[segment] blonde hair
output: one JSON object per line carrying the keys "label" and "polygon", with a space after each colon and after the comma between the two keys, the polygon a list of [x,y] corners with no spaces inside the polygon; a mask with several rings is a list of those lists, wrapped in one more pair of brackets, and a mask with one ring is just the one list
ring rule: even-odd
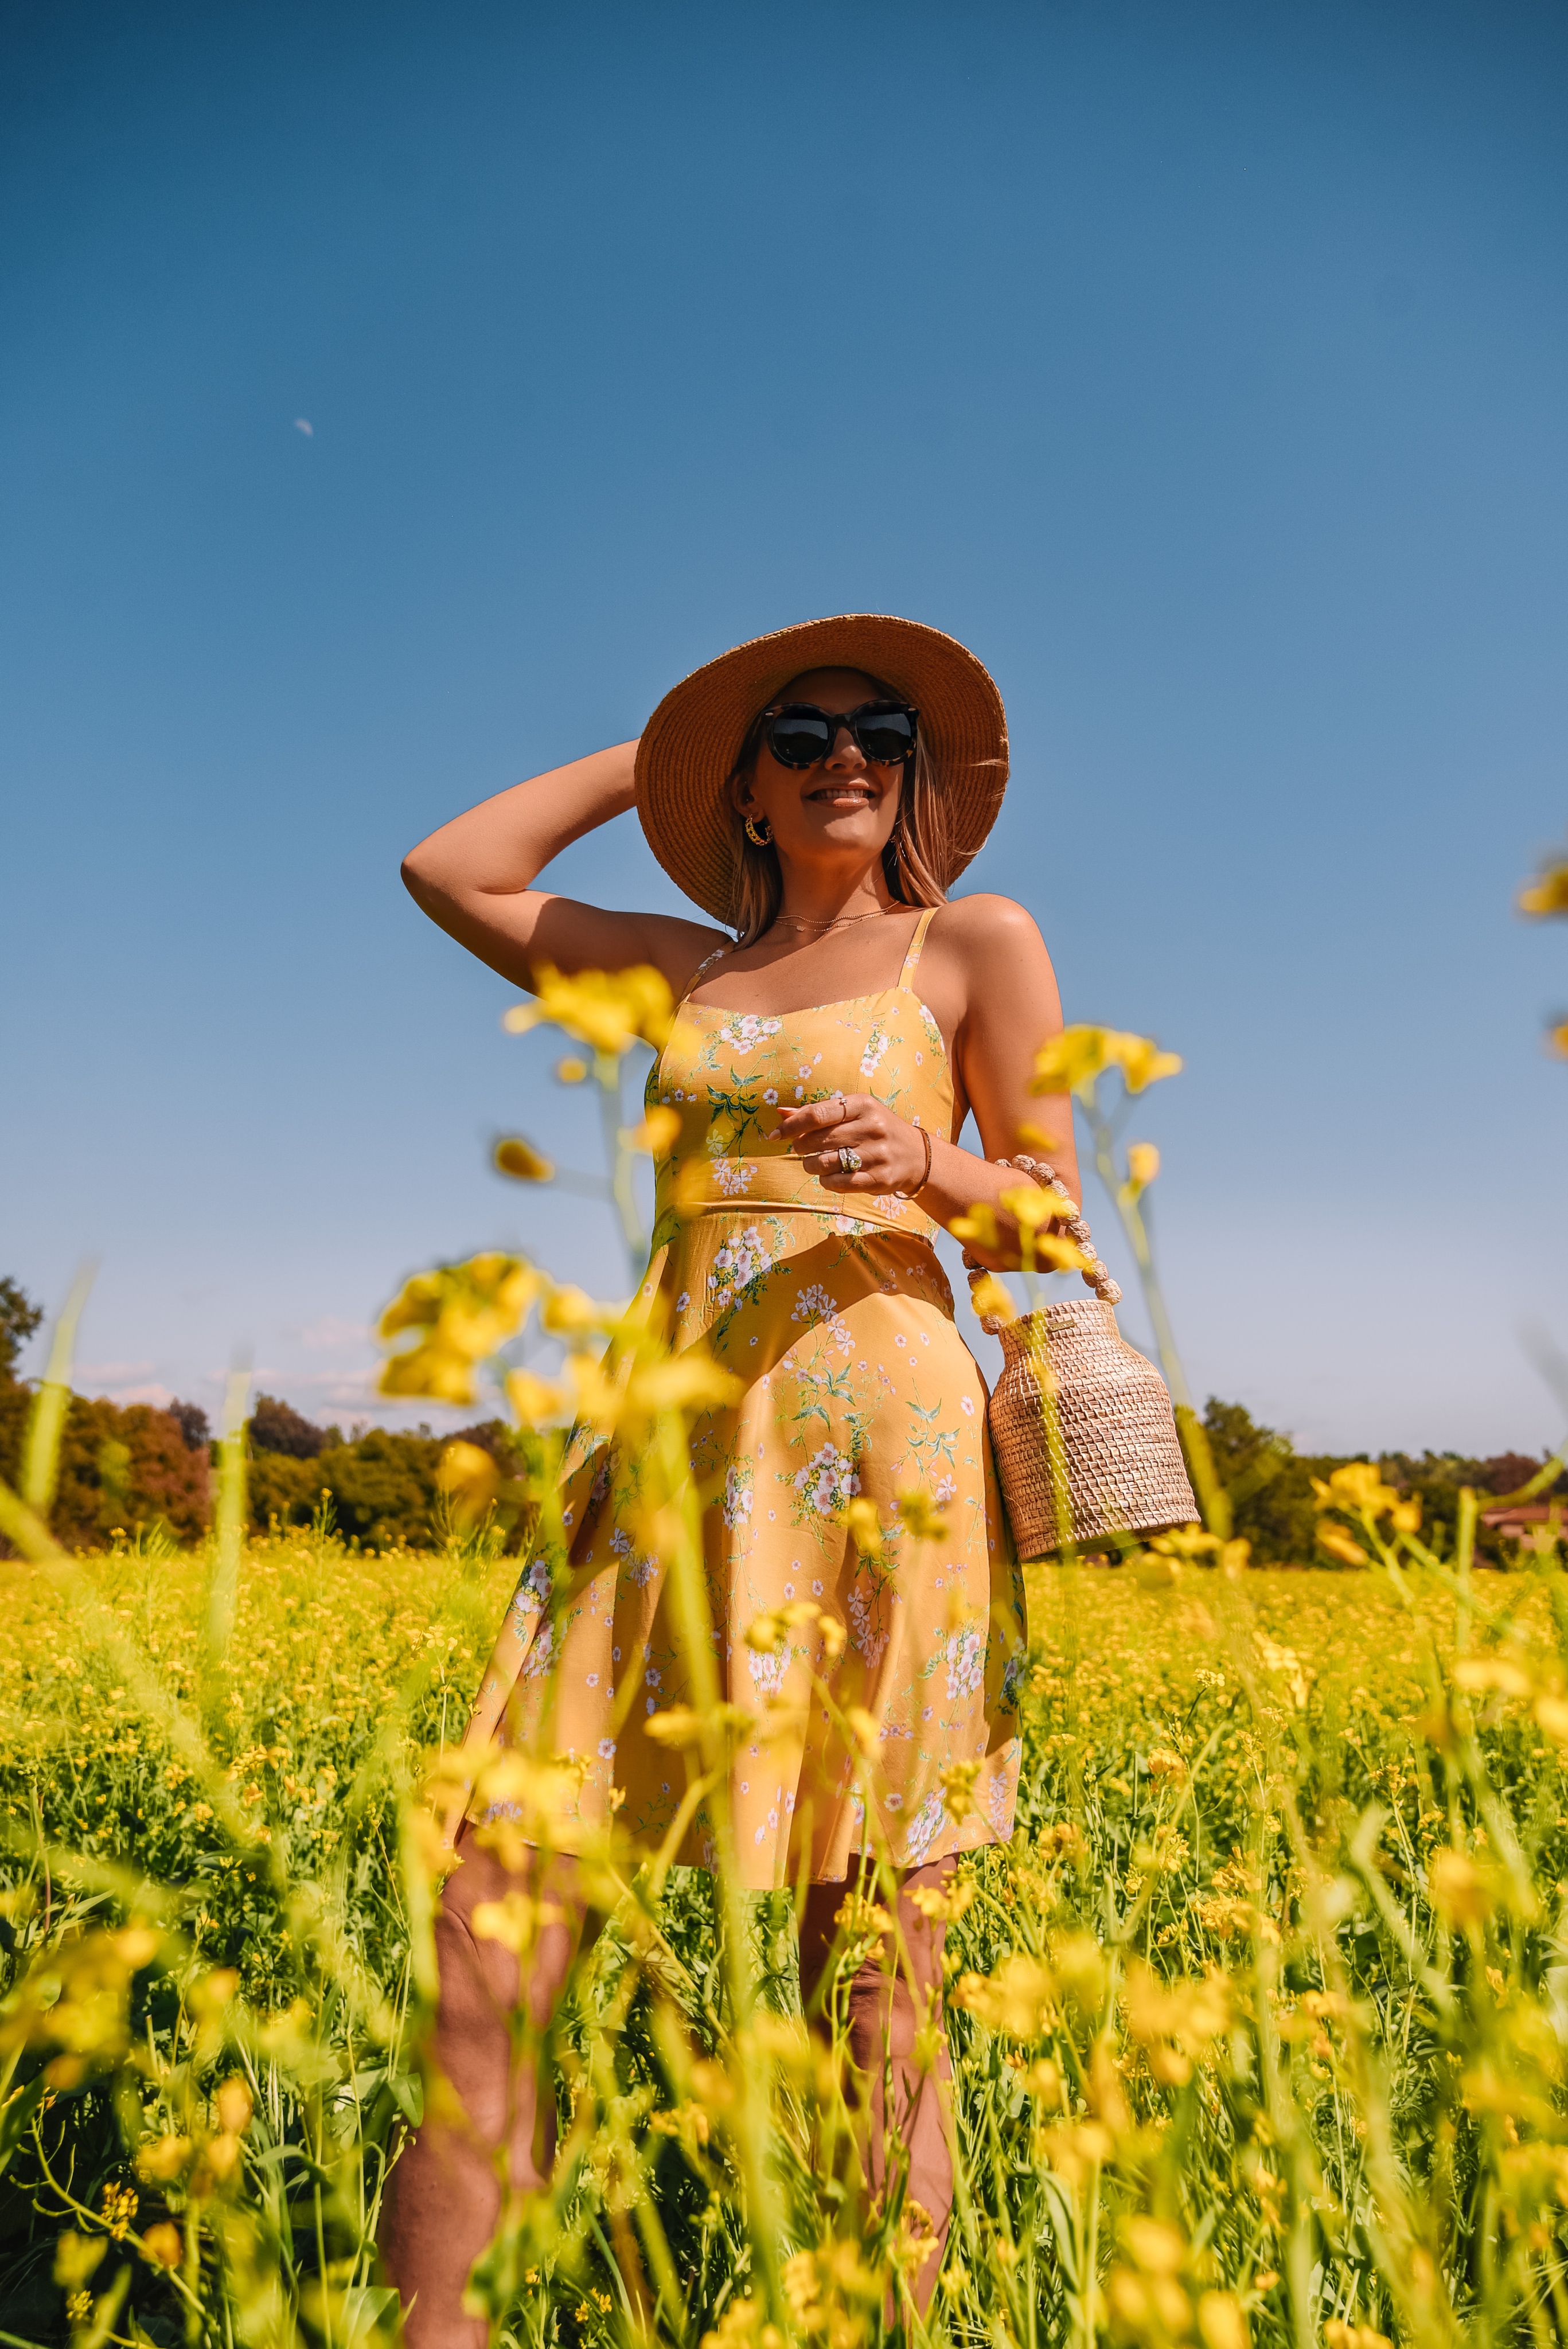
{"label": "blonde hair", "polygon": [[[914,756],[903,770],[898,811],[891,833],[882,851],[883,873],[896,901],[913,906],[930,907],[947,902],[947,880],[952,870],[951,834],[938,768],[918,730]],[[726,802],[734,857],[731,920],[741,947],[752,943],[770,927],[779,913],[783,895],[782,874],[777,850],[772,843],[760,847],[750,839],[735,800],[734,785],[753,776],[763,737],[765,709],[752,720],[728,779]],[[878,696],[900,698],[877,684]]]}

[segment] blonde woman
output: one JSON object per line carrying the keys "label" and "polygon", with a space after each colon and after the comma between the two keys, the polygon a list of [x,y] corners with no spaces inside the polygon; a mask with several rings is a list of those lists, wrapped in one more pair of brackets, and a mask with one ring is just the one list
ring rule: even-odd
{"label": "blonde woman", "polygon": [[[689,677],[660,703],[642,737],[519,784],[441,828],[405,860],[405,881],[427,914],[505,978],[528,988],[537,971],[656,966],[684,1009],[648,1088],[680,1122],[659,1175],[650,1286],[663,1293],[677,1350],[700,1344],[742,1381],[742,1401],[697,1421],[691,1465],[705,1495],[705,1562],[723,1677],[740,1704],[805,1692],[822,1636],[808,1627],[781,1657],[754,1654],[741,1637],[753,1617],[811,1598],[846,1635],[834,1688],[879,1724],[874,1828],[830,1723],[813,1716],[794,1744],[740,1749],[729,1791],[737,1867],[753,1888],[804,1885],[801,1965],[808,1999],[826,1958],[846,1881],[875,1838],[901,1868],[904,1971],[868,1965],[851,1995],[854,2051],[866,2076],[873,2184],[894,2154],[937,2239],[919,2287],[933,2290],[953,2194],[940,2079],[914,2062],[915,2035],[940,1991],[943,1931],[909,1896],[940,1884],[961,1852],[1011,1836],[1019,1759],[1013,1686],[1023,1641],[1023,1593],[986,1442],[984,1381],[959,1333],[934,1232],[980,1201],[1000,1208],[1023,1124],[1034,1125],[1075,1194],[1070,1102],[1030,1094],[1035,1050],[1062,1025],[1053,967],[1033,919],[1006,896],[947,897],[996,818],[1008,772],[1005,714],[987,670],[953,638],[908,620],[859,614],[815,621],[739,647]],[[643,1722],[690,1693],[659,1560],[642,1547],[636,1462],[579,1433],[567,1454],[568,1559],[532,1563],[478,1692],[470,1740],[528,1740],[548,1692],[551,1744],[589,1760],[579,1815],[599,1822],[618,1787],[622,1822],[656,1847],[684,1788]],[[532,2079],[509,2081],[505,2011],[523,1994],[545,2016],[568,1961],[571,1927],[551,1929],[525,1986],[500,1945],[473,1939],[466,1920],[504,1881],[498,1860],[464,1832],[437,1931],[442,1986],[435,2050],[467,2119],[422,2131],[394,2169],[382,2250],[408,2304],[410,2349],[481,2349],[486,2328],[459,2308],[467,2271],[496,2223],[502,2144],[519,2186],[537,2180],[552,2137]],[[611,911],[535,888],[535,878],[565,847],[635,805],[653,852],[702,917]],[[844,1504],[863,1495],[887,1526],[913,1490],[934,1499],[946,1531],[868,1556],[846,1533]],[[700,1812],[681,1857],[711,1864],[711,1826]],[[967,1803],[950,1799],[952,1764],[973,1782]]]}

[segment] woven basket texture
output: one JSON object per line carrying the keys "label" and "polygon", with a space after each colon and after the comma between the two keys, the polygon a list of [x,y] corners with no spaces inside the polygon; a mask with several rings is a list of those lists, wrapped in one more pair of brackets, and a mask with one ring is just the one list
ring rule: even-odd
{"label": "woven basket texture", "polygon": [[734,647],[692,673],[667,694],[642,731],[636,760],[637,806],[652,853],[682,892],[722,924],[732,920],[736,858],[723,791],[751,720],[795,677],[823,666],[860,668],[918,706],[921,730],[940,775],[953,841],[952,870],[941,877],[948,886],[978,854],[1000,808],[1008,775],[1008,740],[1002,696],[983,665],[957,640],[928,626],[892,616],[859,614],[806,622]]}
{"label": "woven basket texture", "polygon": [[[987,1419],[1018,1556],[1025,1559],[1044,1557],[1062,1548],[1052,1453],[1069,1501],[1072,1540],[1082,1545],[1117,1531],[1141,1535],[1195,1521],[1199,1514],[1180,1449],[1168,1392],[1156,1367],[1120,1337],[1112,1306],[1096,1299],[1056,1302],[1000,1328],[1004,1364],[990,1402]],[[1054,1411],[1045,1409],[1042,1391],[1054,1390]]]}

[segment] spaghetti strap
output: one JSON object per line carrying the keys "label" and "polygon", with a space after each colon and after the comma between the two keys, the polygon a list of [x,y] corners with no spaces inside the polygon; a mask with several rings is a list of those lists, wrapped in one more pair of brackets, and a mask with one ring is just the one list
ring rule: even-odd
{"label": "spaghetti strap", "polygon": [[899,988],[912,991],[911,978],[921,954],[927,932],[937,908],[929,905],[922,913],[911,938],[897,983]]}
{"label": "spaghetti strap", "polygon": [[706,970],[730,950],[730,941],[723,941],[699,964],[689,980],[677,1007],[678,1010],[687,1001]]}

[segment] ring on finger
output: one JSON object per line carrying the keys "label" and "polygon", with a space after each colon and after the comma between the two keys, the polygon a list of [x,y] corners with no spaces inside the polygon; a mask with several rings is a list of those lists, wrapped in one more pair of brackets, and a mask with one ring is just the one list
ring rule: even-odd
{"label": "ring on finger", "polygon": [[845,1146],[839,1148],[836,1154],[838,1166],[842,1171],[852,1174],[860,1172],[862,1162],[859,1153],[852,1147]]}

